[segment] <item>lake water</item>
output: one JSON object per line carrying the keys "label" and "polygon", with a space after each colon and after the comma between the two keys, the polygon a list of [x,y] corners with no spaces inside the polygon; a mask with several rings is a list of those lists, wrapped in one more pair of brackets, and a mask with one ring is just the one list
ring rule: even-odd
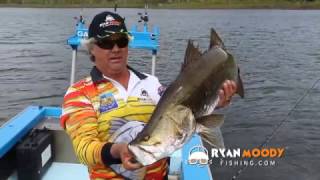
{"label": "lake water", "polygon": [[[281,127],[267,145],[267,147],[285,147],[285,157],[276,160],[276,165],[264,167],[249,167],[242,172],[238,179],[282,179],[299,180],[303,179],[314,180],[320,179],[320,83],[315,84],[314,88],[309,90],[320,77],[320,11],[296,10],[149,10],[150,20],[150,25],[157,24],[161,31],[161,46],[157,63],[157,69],[156,74],[163,84],[169,84],[178,74],[188,39],[196,39],[203,50],[208,46],[209,30],[212,26],[217,30],[223,39],[227,48],[237,60],[241,70],[246,92],[245,99],[234,98],[231,106],[225,109],[226,120],[222,130],[227,148],[242,148],[249,149],[261,145],[281,121],[286,120]],[[43,9],[21,8],[0,8],[0,120],[4,122],[29,105],[59,106],[69,82],[71,62],[71,49],[66,43],[66,39],[73,34],[75,21],[73,17],[79,15],[80,9]],[[144,72],[150,72],[151,65],[150,58],[150,52],[138,50],[131,50],[129,61],[132,66]],[[237,173],[241,166],[225,167],[218,164],[211,165],[215,179],[229,179]],[[79,50],[77,66],[77,80],[87,75],[92,65],[85,51]],[[126,17],[127,27],[138,22],[137,12],[143,12],[143,9],[118,9],[119,13]],[[84,9],[83,14],[89,23],[94,14],[104,9]],[[296,103],[308,90],[305,98],[295,107],[294,111],[287,116]]]}

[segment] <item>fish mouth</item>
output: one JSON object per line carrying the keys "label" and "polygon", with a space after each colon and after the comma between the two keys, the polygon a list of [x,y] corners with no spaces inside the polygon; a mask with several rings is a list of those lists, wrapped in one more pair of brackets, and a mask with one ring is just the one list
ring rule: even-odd
{"label": "fish mouth", "polygon": [[157,161],[156,158],[156,156],[150,151],[145,148],[140,146],[128,145],[129,150],[131,151],[135,158],[137,160],[144,166],[152,164]]}

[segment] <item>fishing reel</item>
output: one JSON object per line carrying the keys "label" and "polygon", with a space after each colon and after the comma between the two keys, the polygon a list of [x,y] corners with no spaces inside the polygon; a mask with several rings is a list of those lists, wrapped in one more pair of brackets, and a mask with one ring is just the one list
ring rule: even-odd
{"label": "fishing reel", "polygon": [[72,18],[77,22],[76,25],[83,24],[84,26],[85,22],[84,18],[81,14],[79,17],[75,16]]}
{"label": "fishing reel", "polygon": [[147,12],[144,13],[144,14],[140,12],[137,14],[141,17],[140,18],[138,21],[140,24],[140,22],[144,22],[146,24],[149,20]]}

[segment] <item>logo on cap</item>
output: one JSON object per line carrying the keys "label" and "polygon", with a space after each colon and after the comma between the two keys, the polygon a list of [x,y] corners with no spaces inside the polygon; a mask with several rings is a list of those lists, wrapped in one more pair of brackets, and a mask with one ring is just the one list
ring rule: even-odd
{"label": "logo on cap", "polygon": [[105,19],[105,22],[102,23],[98,26],[103,28],[106,27],[113,25],[118,26],[122,23],[120,22],[115,20],[114,17],[110,16],[112,15],[107,15]]}

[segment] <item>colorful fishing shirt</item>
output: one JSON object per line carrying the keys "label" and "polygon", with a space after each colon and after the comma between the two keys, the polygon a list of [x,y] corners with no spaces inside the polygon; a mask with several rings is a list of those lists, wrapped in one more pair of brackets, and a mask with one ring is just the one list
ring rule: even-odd
{"label": "colorful fishing shirt", "polygon": [[[101,153],[102,147],[108,142],[115,142],[116,139],[111,137],[115,132],[126,125],[130,122],[135,122],[144,124],[148,122],[154,109],[160,98],[163,88],[156,77],[146,74],[141,73],[129,67],[130,77],[127,90],[121,84],[114,80],[104,76],[96,67],[93,67],[89,77],[79,81],[69,88],[64,98],[62,109],[61,124],[71,138],[75,152],[80,162],[87,165],[89,170],[90,178],[95,180],[102,179],[124,179],[124,177],[116,173],[114,169],[104,164],[102,160]],[[162,179],[167,171],[167,163],[165,159],[146,167],[145,175],[144,179]],[[127,131],[125,137],[130,136],[136,131],[128,132]]]}

